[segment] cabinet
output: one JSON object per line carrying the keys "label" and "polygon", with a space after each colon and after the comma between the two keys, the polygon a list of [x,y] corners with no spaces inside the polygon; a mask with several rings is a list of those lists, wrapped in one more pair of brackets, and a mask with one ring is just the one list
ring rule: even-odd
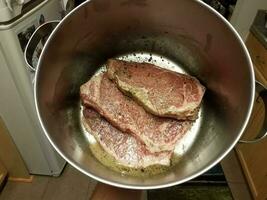
{"label": "cabinet", "polygon": [[29,173],[13,141],[9,134],[4,122],[0,115],[0,183],[1,181],[1,170],[4,171],[8,171],[9,180],[14,180],[30,182],[32,178],[29,174]]}
{"label": "cabinet", "polygon": [[0,191],[1,193],[1,189],[3,185],[7,175],[7,171],[2,162],[0,160]]}
{"label": "cabinet", "polygon": [[[255,200],[267,200],[267,143],[267,139],[265,139],[260,142],[253,144],[241,144],[237,145],[236,150],[245,175],[252,194]],[[256,38],[253,34],[249,34],[246,44],[250,53],[254,66],[256,79],[262,83],[267,87],[267,51],[264,47]],[[259,131],[263,123],[265,112],[264,104],[261,98],[256,97],[252,114],[248,125],[243,137],[243,139],[247,139],[255,137]]]}

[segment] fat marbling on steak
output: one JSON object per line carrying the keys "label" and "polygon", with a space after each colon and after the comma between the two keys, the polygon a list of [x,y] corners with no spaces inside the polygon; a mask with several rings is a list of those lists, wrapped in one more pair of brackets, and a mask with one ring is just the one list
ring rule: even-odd
{"label": "fat marbling on steak", "polygon": [[85,108],[83,111],[83,118],[82,122],[86,130],[93,135],[105,151],[115,158],[118,163],[124,166],[136,168],[144,168],[153,165],[157,164],[164,165],[169,165],[172,152],[169,151],[154,153],[149,152],[146,148],[145,145],[138,140],[130,134],[124,133],[119,130],[113,126],[107,121],[98,113],[94,110],[90,108]]}
{"label": "fat marbling on steak", "polygon": [[81,86],[80,93],[82,103],[85,107],[87,106],[92,107],[108,120],[111,124],[119,129],[123,132],[129,133],[133,135],[146,145],[147,149],[151,152],[173,151],[177,142],[191,127],[192,123],[187,121],[179,121],[172,119],[158,117],[147,112],[138,104],[130,98],[124,95],[108,77],[106,73],[101,73],[101,74],[94,76],[86,83]]}
{"label": "fat marbling on steak", "polygon": [[132,97],[148,111],[158,116],[174,118],[180,120],[195,120],[198,116],[198,112],[205,89],[198,80],[193,77],[164,69],[148,63],[140,63],[121,61],[122,60],[109,59],[107,66],[108,77],[115,82],[121,91]]}

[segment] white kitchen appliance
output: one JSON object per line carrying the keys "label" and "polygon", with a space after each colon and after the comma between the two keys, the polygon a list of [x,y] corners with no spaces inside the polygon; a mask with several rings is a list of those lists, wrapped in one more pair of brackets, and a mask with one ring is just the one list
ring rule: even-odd
{"label": "white kitchen appliance", "polygon": [[[30,173],[34,174],[51,175],[56,176],[60,174],[66,163],[54,150],[43,133],[38,121],[34,103],[33,87],[32,83],[33,79],[33,73],[27,67],[23,57],[23,52],[28,40],[33,32],[38,26],[46,21],[62,19],[62,3],[58,0],[0,0],[0,89],[0,114],[4,121]],[[35,60],[38,60],[40,49],[35,53]]]}

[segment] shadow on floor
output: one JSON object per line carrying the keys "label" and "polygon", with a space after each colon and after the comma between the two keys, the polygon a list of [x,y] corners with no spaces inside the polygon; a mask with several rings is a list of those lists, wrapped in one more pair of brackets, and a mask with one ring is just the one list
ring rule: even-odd
{"label": "shadow on floor", "polygon": [[32,183],[25,183],[8,181],[3,190],[0,194],[0,200],[88,200],[90,197],[97,182],[86,176],[75,169],[68,164],[64,170],[64,171],[60,177],[36,176],[35,175]]}

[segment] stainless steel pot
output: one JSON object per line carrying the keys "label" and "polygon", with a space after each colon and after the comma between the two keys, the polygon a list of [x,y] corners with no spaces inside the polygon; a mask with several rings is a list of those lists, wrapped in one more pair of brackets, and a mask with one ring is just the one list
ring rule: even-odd
{"label": "stainless steel pot", "polygon": [[[72,12],[59,23],[49,38],[42,53],[37,67],[35,87],[35,102],[40,122],[49,140],[60,155],[76,168],[85,174],[99,181],[119,187],[141,189],[162,188],[185,182],[205,172],[221,160],[235,145],[241,137],[249,119],[253,105],[255,93],[254,89],[255,85],[254,74],[251,61],[247,50],[237,33],[228,22],[212,9],[200,1],[188,0],[115,0],[92,0],[84,3]],[[157,62],[158,65],[172,67],[197,77],[207,88],[199,120],[192,136],[189,147],[182,155],[180,162],[167,173],[144,178],[125,176],[111,170],[98,162],[91,153],[88,147],[89,142],[80,125],[80,112],[79,89],[80,85],[85,82],[111,57],[119,57],[130,60]],[[37,44],[40,31],[42,36],[52,26],[46,23],[34,35],[27,47],[25,58],[31,63],[31,47]],[[262,96],[266,99],[266,90],[262,85],[258,84]],[[266,134],[266,126],[264,126],[261,134],[257,140],[263,138]],[[154,59],[146,59],[151,54]]]}

